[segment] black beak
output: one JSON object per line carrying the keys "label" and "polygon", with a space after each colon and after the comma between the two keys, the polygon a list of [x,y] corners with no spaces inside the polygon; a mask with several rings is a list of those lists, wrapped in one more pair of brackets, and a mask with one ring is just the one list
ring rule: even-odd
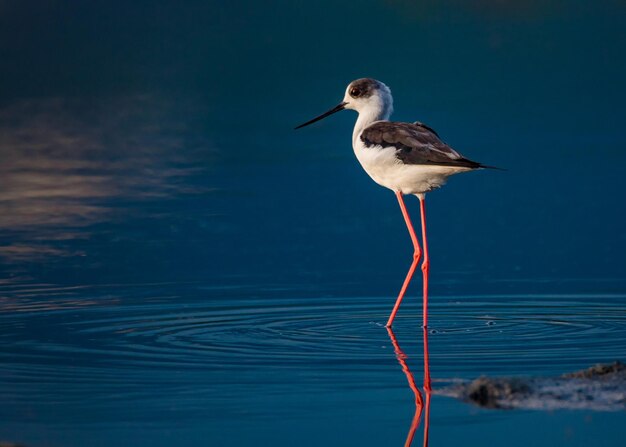
{"label": "black beak", "polygon": [[298,126],[294,129],[298,129],[306,126],[316,122],[333,114],[340,111],[344,110],[347,103],[348,102],[342,102],[330,110],[317,117]]}

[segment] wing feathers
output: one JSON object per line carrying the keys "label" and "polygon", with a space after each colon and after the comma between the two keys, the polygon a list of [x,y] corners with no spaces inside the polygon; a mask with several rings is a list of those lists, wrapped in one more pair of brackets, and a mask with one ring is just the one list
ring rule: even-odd
{"label": "wing feathers", "polygon": [[428,164],[466,167],[474,169],[481,167],[481,164],[464,158],[452,148],[440,140],[436,132],[429,127],[419,122],[409,123],[382,121],[378,121],[365,128],[360,137],[363,143],[368,146],[396,147],[396,157],[405,164]]}

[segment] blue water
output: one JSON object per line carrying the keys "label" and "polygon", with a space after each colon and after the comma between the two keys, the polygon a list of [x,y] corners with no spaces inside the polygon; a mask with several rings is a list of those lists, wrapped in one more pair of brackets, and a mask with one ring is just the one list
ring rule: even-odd
{"label": "blue water", "polygon": [[[404,445],[417,406],[400,358],[423,393],[424,367],[419,276],[400,310],[394,330],[400,356],[384,326],[410,261],[412,248],[393,194],[372,182],[356,162],[350,144],[354,115],[347,111],[295,133],[292,127],[336,105],[350,80],[371,75],[390,85],[395,97],[395,119],[426,122],[466,157],[508,169],[463,174],[427,197],[431,282],[429,364],[433,390],[428,421],[430,445],[617,445],[626,435],[623,412],[487,410],[437,394],[437,388],[483,375],[546,377],[626,358],[626,213],[624,207],[626,148],[626,63],[625,6],[620,2],[449,2],[445,2],[275,3],[171,2],[40,2],[36,5],[0,3],[0,394],[0,440],[32,446],[177,445]],[[426,418],[423,414],[412,445],[422,445]],[[407,199],[410,213],[418,217],[417,200]]]}

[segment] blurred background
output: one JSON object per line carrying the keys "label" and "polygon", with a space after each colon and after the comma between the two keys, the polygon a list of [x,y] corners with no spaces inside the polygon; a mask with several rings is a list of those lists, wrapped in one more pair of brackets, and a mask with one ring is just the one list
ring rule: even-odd
{"label": "blurred background", "polygon": [[504,172],[479,172],[453,178],[447,187],[428,196],[433,279],[608,279],[624,276],[626,245],[623,198],[626,182],[622,169],[626,159],[625,100],[626,5],[621,1],[486,1],[395,1],[306,3],[296,2],[131,2],[0,2],[0,52],[3,80],[0,85],[1,253],[5,275],[57,282],[224,278],[243,275],[265,281],[356,281],[370,277],[369,289],[405,268],[411,249],[394,196],[367,178],[350,149],[354,112],[345,112],[311,128],[294,132],[292,127],[338,103],[349,81],[368,75],[389,84],[395,96],[395,120],[422,121],[435,128],[446,141],[469,158],[508,169]]}
{"label": "blurred background", "polygon": [[[284,1],[19,1],[0,0],[0,298],[5,322],[2,378],[5,383],[0,439],[21,440],[38,445],[110,445],[111,439],[155,445],[177,439],[177,431],[139,436],[117,419],[187,421],[194,409],[235,405],[238,393],[226,398],[181,366],[157,386],[172,401],[146,404],[146,400],[84,404],[96,386],[93,377],[112,377],[115,369],[77,373],[75,368],[100,366],[112,349],[79,323],[102,315],[44,313],[69,309],[106,308],[110,318],[124,318],[133,306],[152,301],[175,306],[150,310],[163,316],[188,305],[231,299],[233,308],[251,306],[241,300],[282,296],[294,305],[313,297],[388,297],[374,313],[384,320],[411,260],[412,246],[393,193],[375,184],[360,168],[350,146],[355,114],[348,111],[296,132],[292,128],[339,103],[350,80],[372,76],[391,87],[395,100],[394,121],[421,121],[436,129],[446,142],[470,159],[507,169],[460,175],[427,197],[433,301],[452,295],[579,293],[623,297],[626,281],[626,125],[626,3],[622,0],[585,1],[491,0],[316,2]],[[624,345],[614,344],[542,369],[552,350],[538,364],[525,363],[536,372],[554,374],[619,357]],[[529,372],[494,360],[486,366],[444,370],[449,376]],[[233,373],[215,370],[214,347],[232,341],[226,333],[204,348],[208,384]],[[167,388],[168,380],[206,386],[203,403],[176,400],[180,388]],[[254,432],[237,429],[237,418],[221,411],[233,428],[188,436],[228,445],[229,435]],[[585,436],[567,438],[588,446],[596,431],[622,437],[605,419]],[[103,416],[113,431],[73,424],[77,415],[98,422]],[[466,422],[472,418],[462,410],[438,423]],[[331,445],[347,427],[336,423],[324,445]],[[156,358],[130,373],[140,376],[159,366]],[[113,327],[117,343],[138,327]],[[392,356],[387,362],[399,383],[405,381]],[[146,386],[129,390],[153,399],[155,390]],[[562,434],[545,434],[546,446],[562,441]],[[417,220],[418,201],[409,197],[409,209]],[[100,390],[106,397],[128,389],[123,387]],[[300,428],[281,440],[293,446]],[[559,414],[555,416],[576,427],[580,421]],[[520,421],[510,419],[498,426],[505,431]],[[164,409],[154,419],[140,410]],[[263,402],[281,402],[270,395],[258,393]],[[384,439],[363,432],[361,442]],[[352,423],[367,426],[367,414]]]}

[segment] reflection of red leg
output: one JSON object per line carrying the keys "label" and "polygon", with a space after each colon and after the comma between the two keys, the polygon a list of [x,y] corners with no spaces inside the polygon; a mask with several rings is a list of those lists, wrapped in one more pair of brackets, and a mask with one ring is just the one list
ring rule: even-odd
{"label": "reflection of red leg", "polygon": [[426,328],[428,324],[428,279],[430,263],[429,260],[426,232],[425,198],[423,194],[418,195],[420,203],[422,234],[422,238],[424,258],[421,268],[423,273],[423,327]]}
{"label": "reflection of red leg", "polygon": [[409,432],[405,441],[405,447],[410,447],[413,441],[414,436],[416,431],[419,426],[422,413],[423,406],[416,406],[416,410],[411,424]]}
{"label": "reflection of red leg", "polygon": [[425,409],[424,426],[424,438],[423,445],[424,447],[428,447],[429,435],[429,419],[430,405],[431,393],[430,391],[426,391]]}
{"label": "reflection of red leg", "polygon": [[388,327],[387,330],[393,346],[396,357],[401,366],[404,373],[407,378],[409,385],[415,396],[415,404],[416,408],[405,443],[405,447],[409,447],[413,440],[416,431],[419,426],[420,420],[424,406],[422,394],[417,387],[415,381],[413,374],[410,371],[406,362],[406,356],[400,347],[394,334],[391,328]]}
{"label": "reflection of red leg", "polygon": [[414,230],[407,210],[401,192],[397,191],[396,195],[405,221],[414,247],[413,261],[411,265],[395,304],[385,327],[391,327],[396,314],[399,308],[421,256],[421,252],[416,234]]}
{"label": "reflection of red leg", "polygon": [[431,388],[431,383],[429,359],[428,334],[426,327],[424,327],[423,332],[423,338],[424,342],[423,346],[424,352],[424,382],[423,386],[426,397],[425,400],[424,431],[424,441],[423,446],[426,447],[428,446],[429,433],[429,414],[430,410]]}

